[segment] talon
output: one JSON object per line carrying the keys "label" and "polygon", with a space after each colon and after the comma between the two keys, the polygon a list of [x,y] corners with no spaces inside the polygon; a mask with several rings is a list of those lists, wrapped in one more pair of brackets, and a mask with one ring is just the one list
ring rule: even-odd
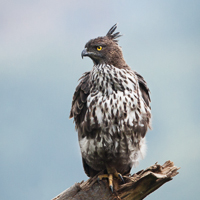
{"label": "talon", "polygon": [[111,185],[109,186],[113,194],[113,186]]}
{"label": "talon", "polygon": [[118,174],[119,179],[120,178],[123,183],[125,183],[125,182],[121,174],[119,172]]}
{"label": "talon", "polygon": [[98,176],[97,180],[99,184],[100,182],[100,178]]}
{"label": "talon", "polygon": [[125,183],[125,182],[122,175],[119,173],[115,172],[114,175],[115,177],[119,179],[124,183]]}

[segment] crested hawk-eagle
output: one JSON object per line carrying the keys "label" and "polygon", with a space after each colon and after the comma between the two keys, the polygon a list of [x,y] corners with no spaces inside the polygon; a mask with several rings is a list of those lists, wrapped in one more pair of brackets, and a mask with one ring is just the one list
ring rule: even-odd
{"label": "crested hawk-eagle", "polygon": [[[77,131],[84,169],[86,174],[90,177],[94,176],[99,172],[103,170],[107,173],[109,177],[120,176],[129,173],[133,165],[137,164],[139,159],[143,158],[146,150],[145,137],[147,131],[151,126],[151,113],[149,89],[146,82],[142,76],[130,68],[126,63],[123,57],[122,51],[118,44],[117,38],[120,37],[119,31],[115,33],[117,26],[116,23],[104,37],[98,37],[87,42],[82,53],[82,57],[86,56],[91,58],[94,64],[92,70],[83,74],[73,96],[70,118],[74,118]],[[112,182],[109,183],[112,190]]]}

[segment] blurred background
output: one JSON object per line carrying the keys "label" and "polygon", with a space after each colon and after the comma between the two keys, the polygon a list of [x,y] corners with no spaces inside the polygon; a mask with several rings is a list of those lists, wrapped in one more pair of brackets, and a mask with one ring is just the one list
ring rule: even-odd
{"label": "blurred background", "polygon": [[97,1],[89,0],[79,1],[65,0],[33,0],[2,0],[0,4],[0,199],[4,200],[11,199],[47,200],[52,198],[75,183],[88,179],[83,170],[79,148],[77,134],[74,127],[73,120],[69,120],[69,113],[73,94],[79,78],[84,72],[92,69],[93,63],[89,58],[81,59],[81,53],[87,41],[98,36],[104,36],[117,21],[119,31],[123,34],[118,43],[122,47],[125,59],[128,64],[145,78],[151,90],[153,122],[153,130],[148,132],[147,137],[148,152],[145,159],[141,161],[137,168],[132,169],[132,173],[148,167],[156,162],[162,164],[168,160],[174,161],[175,165],[181,167],[179,175],[146,198],[150,200],[159,199],[166,200],[170,199],[195,200],[199,199],[200,133],[200,104],[200,1],[172,0],[165,1],[153,0],[132,1],[106,0]]}

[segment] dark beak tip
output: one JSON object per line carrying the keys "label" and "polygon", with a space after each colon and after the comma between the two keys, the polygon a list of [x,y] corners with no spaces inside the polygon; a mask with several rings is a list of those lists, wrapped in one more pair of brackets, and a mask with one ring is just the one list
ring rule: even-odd
{"label": "dark beak tip", "polygon": [[88,56],[88,53],[86,48],[82,50],[84,51],[81,52],[81,54],[82,60],[84,56]]}

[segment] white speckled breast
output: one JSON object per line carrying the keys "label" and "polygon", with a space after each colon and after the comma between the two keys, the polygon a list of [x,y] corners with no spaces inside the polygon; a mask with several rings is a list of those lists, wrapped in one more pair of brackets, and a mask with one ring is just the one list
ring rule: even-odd
{"label": "white speckled breast", "polygon": [[142,137],[139,130],[143,130],[145,127],[150,126],[146,116],[149,116],[151,112],[149,107],[145,105],[139,86],[137,77],[133,71],[129,70],[115,68],[114,66],[104,65],[98,65],[93,67],[93,69],[90,74],[90,81],[91,87],[89,96],[87,98],[87,110],[83,124],[88,122],[88,118],[90,119],[89,123],[91,127],[95,125],[99,127],[97,133],[95,133],[94,137],[79,137],[79,142],[83,158],[85,158],[88,164],[97,171],[105,168],[105,161],[116,166],[119,161],[121,164],[120,168],[123,168],[123,162],[126,167],[128,162],[131,167],[135,164],[137,164],[139,158],[143,158],[146,150],[145,138]]}

